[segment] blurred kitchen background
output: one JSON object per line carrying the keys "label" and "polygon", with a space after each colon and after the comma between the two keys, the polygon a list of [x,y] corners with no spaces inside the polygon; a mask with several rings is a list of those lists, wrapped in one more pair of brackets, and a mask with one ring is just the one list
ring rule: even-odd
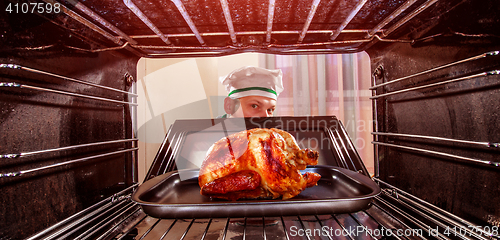
{"label": "blurred kitchen background", "polygon": [[258,66],[270,69],[281,69],[283,73],[283,82],[285,90],[279,96],[274,116],[316,116],[335,115],[343,123],[366,166],[369,172],[374,173],[372,136],[373,124],[370,84],[370,60],[366,52],[351,54],[305,55],[298,56],[249,53],[213,58],[186,58],[158,59],[142,58],[137,65],[138,78],[136,88],[139,95],[137,113],[137,136],[139,140],[139,181],[143,180],[171,124],[177,119],[198,119],[215,118],[224,114],[223,101],[228,94],[218,79],[223,78],[232,71],[243,66]]}

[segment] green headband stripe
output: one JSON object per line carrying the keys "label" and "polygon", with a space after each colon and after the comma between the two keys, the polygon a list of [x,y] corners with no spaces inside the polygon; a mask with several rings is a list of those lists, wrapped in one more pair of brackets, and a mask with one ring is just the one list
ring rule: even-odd
{"label": "green headband stripe", "polygon": [[233,95],[231,94],[247,91],[254,90],[258,90],[265,91],[271,93],[272,93],[277,96],[277,94],[274,90],[262,87],[250,87],[246,88],[238,89],[234,90],[227,95],[229,96]]}

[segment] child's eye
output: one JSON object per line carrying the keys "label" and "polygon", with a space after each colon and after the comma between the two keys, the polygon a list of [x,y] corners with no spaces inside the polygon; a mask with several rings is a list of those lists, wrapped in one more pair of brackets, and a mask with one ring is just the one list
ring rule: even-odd
{"label": "child's eye", "polygon": [[259,106],[256,104],[252,104],[251,107],[255,109]]}

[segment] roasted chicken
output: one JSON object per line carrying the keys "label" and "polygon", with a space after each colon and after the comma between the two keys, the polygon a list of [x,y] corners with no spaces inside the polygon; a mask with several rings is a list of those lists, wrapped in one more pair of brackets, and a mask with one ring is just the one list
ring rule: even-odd
{"label": "roasted chicken", "polygon": [[321,177],[318,173],[306,172],[303,176],[299,170],[304,170],[307,165],[316,165],[318,161],[318,152],[307,149],[300,149],[294,137],[288,132],[274,128],[270,129],[257,128],[232,134],[214,143],[207,153],[201,167],[198,180],[202,195],[230,200],[264,198],[277,198],[288,199],[297,195],[307,187],[315,186]]}

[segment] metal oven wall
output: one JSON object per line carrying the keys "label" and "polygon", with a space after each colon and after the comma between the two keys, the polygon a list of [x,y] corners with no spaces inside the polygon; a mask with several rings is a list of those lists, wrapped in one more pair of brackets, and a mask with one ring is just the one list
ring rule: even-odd
{"label": "metal oven wall", "polygon": [[[500,58],[496,56],[488,56],[475,60],[469,61],[399,81],[376,88],[374,102],[377,131],[374,135],[376,154],[378,159],[380,179],[419,197],[457,215],[483,226],[487,223],[498,226],[500,218],[500,209],[496,203],[500,202],[500,188],[498,182],[500,175],[498,163],[500,135],[499,121],[500,113],[500,87],[496,70],[500,69]],[[372,60],[372,71],[377,85],[450,63],[476,56],[495,50],[499,50],[499,45],[484,39],[475,38],[473,43],[469,38],[450,39],[437,37],[428,44],[421,42],[413,45],[405,44],[393,44],[381,50],[369,52]],[[451,82],[432,86],[432,84],[445,81]],[[400,92],[387,95],[381,95],[396,91]],[[431,85],[430,87],[418,88],[425,85]],[[472,77],[477,74],[485,76]]]}
{"label": "metal oven wall", "polygon": [[[9,83],[112,99],[119,101],[128,101],[127,94],[102,89],[37,72],[15,69],[2,65],[0,76],[0,81],[4,84],[0,89],[0,175],[0,239],[23,238],[52,225],[84,209],[130,185],[135,182],[133,156],[130,151],[108,155],[108,154],[132,148],[133,141],[129,141],[33,154],[24,154],[45,150],[91,143],[128,139],[132,139],[131,109],[129,105],[75,96],[42,90],[5,86]],[[10,57],[0,57],[0,64],[13,64],[113,88],[128,91],[130,87],[125,78],[126,74],[136,76],[136,58],[131,58],[119,53],[77,53],[66,54],[58,51],[40,56],[34,51],[27,53],[19,50],[18,54],[9,53]],[[105,156],[92,158],[101,154]]]}

